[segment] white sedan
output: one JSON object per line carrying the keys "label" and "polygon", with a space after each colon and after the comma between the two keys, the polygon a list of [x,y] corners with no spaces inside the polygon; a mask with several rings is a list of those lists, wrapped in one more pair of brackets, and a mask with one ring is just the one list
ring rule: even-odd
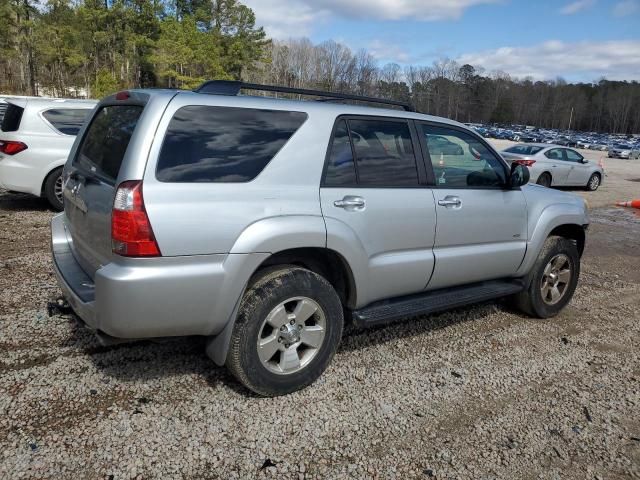
{"label": "white sedan", "polygon": [[534,143],[526,144],[517,144],[502,151],[501,155],[509,164],[516,162],[527,166],[530,171],[531,181],[546,187],[557,186],[566,186],[583,187],[593,192],[602,184],[604,173],[602,167],[586,159],[579,153],[573,149],[557,145]]}

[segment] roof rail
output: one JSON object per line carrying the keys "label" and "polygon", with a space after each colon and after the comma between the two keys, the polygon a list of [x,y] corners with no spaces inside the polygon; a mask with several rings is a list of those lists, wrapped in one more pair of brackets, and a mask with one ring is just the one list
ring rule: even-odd
{"label": "roof rail", "polygon": [[321,97],[328,100],[350,100],[401,107],[406,111],[414,112],[415,110],[410,104],[402,102],[380,98],[317,90],[267,85],[225,80],[212,80],[205,82],[193,91],[197,93],[234,96],[239,94],[240,90],[251,90],[293,94]]}

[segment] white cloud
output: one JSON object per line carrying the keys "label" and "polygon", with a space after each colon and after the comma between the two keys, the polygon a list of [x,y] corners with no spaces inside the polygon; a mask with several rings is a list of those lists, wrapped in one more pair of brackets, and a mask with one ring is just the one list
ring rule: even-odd
{"label": "white cloud", "polygon": [[380,40],[375,40],[367,45],[366,50],[375,58],[379,60],[390,61],[397,63],[408,63],[411,59],[410,55],[400,46],[392,43]]}
{"label": "white cloud", "polygon": [[640,11],[640,2],[637,0],[624,0],[617,3],[616,4],[613,9],[613,15],[620,17],[632,15]]}
{"label": "white cloud", "polygon": [[342,18],[376,20],[397,20],[410,19],[422,21],[454,20],[460,18],[465,10],[476,5],[498,3],[503,0],[300,0],[296,2],[289,0],[243,0],[243,3],[253,9],[256,14],[258,25],[264,25],[269,35],[278,38],[284,38],[305,35],[314,29],[318,22],[323,23],[329,19]]}
{"label": "white cloud", "polygon": [[489,71],[500,70],[520,78],[530,76],[537,80],[551,79],[561,76],[571,80],[590,81],[603,77],[612,80],[640,80],[640,40],[625,40],[620,41],[566,43],[559,41],[550,41],[530,47],[505,47],[481,52],[465,54],[455,60],[462,64],[467,63],[484,68]]}
{"label": "white cloud", "polygon": [[566,5],[560,9],[560,13],[567,15],[571,15],[577,13],[590,7],[595,4],[595,0],[577,0],[573,2]]}

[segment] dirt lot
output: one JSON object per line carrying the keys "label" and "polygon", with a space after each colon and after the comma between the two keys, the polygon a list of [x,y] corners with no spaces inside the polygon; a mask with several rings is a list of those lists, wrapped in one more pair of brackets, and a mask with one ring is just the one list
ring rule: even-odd
{"label": "dirt lot", "polygon": [[46,316],[46,301],[60,294],[51,271],[48,242],[51,213],[42,200],[0,192],[0,478],[347,478],[410,478],[601,479],[640,478],[640,215],[611,207],[613,201],[640,197],[640,161],[605,160],[607,176],[601,189],[595,193],[575,192],[589,199],[593,218],[578,291],[571,304],[558,318],[542,321],[528,318],[496,302],[417,319],[370,331],[347,331],[341,349],[326,374],[309,389],[284,397],[266,400],[249,395],[224,369],[215,366],[204,356],[202,339],[191,338],[163,343],[142,342],[104,348],[69,316]]}

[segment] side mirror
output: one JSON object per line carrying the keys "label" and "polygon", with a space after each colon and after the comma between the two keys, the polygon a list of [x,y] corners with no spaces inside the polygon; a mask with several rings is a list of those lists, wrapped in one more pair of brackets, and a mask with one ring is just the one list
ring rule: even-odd
{"label": "side mirror", "polygon": [[583,158],[581,162],[584,164],[588,164],[590,162],[585,158]]}
{"label": "side mirror", "polygon": [[520,187],[528,183],[530,179],[530,173],[528,167],[518,163],[511,163],[511,168],[509,180],[509,188],[515,189]]}

